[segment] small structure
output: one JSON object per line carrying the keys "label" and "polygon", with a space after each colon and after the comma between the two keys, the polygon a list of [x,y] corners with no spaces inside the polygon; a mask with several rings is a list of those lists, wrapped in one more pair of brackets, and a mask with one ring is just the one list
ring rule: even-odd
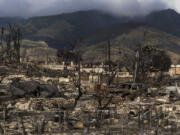
{"label": "small structure", "polygon": [[123,78],[132,78],[134,76],[132,75],[128,72],[118,72],[116,76],[116,77]]}
{"label": "small structure", "polygon": [[171,67],[169,71],[170,75],[172,76],[176,75],[180,75],[180,65],[171,65]]}
{"label": "small structure", "polygon": [[69,78],[61,77],[59,79],[59,83],[69,83],[70,81],[70,79]]}

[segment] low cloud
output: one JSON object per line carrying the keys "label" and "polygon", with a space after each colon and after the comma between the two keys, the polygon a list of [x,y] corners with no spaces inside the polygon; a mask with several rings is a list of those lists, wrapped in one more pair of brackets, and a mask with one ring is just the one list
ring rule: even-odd
{"label": "low cloud", "polygon": [[145,15],[155,10],[160,10],[164,9],[171,8],[175,9],[176,11],[180,11],[180,6],[179,8],[180,3],[179,0],[0,0],[0,16],[21,16],[26,17],[37,16],[48,15],[64,13],[82,10],[91,10],[89,9],[101,10],[115,15],[134,16],[141,15]]}

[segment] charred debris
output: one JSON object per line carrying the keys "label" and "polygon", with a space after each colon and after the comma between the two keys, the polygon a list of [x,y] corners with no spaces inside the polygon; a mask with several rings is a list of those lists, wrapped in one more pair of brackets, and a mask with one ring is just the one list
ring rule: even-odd
{"label": "charred debris", "polygon": [[[111,42],[109,41],[105,50],[105,58],[101,64],[93,63],[83,63],[81,48],[81,41],[78,40],[76,48],[71,51],[58,51],[57,56],[57,64],[50,63],[46,64],[39,63],[35,61],[30,61],[22,62],[20,56],[20,51],[22,35],[19,28],[15,26],[9,25],[9,27],[1,29],[1,50],[0,82],[0,134],[17,135],[21,134],[25,135],[42,134],[84,134],[127,135],[146,134],[150,135],[169,134],[180,134],[179,130],[180,122],[179,108],[180,100],[180,76],[170,76],[168,73],[171,63],[170,59],[165,52],[156,48],[155,46],[139,45],[135,51],[135,56],[123,55],[123,63],[111,61]],[[119,48],[119,55],[122,53]]]}

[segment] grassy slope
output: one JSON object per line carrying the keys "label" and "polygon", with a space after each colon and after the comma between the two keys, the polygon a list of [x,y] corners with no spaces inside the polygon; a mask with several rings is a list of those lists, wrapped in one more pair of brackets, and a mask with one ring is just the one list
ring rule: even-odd
{"label": "grassy slope", "polygon": [[24,39],[26,40],[22,40],[21,45],[22,46],[21,51],[21,55],[22,57],[29,56],[35,57],[39,59],[46,58],[46,56],[52,57],[56,56],[56,51],[58,50],[49,47],[47,43],[43,41],[35,41]]}
{"label": "grassy slope", "polygon": [[48,44],[46,42],[42,41],[34,41],[26,39],[23,39],[21,42],[21,46],[25,48],[26,48],[30,47],[28,48],[35,47],[48,47]]}

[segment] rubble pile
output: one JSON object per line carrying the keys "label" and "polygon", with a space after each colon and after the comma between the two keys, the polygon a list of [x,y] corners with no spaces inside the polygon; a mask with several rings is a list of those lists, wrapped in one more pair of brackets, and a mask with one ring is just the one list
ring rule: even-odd
{"label": "rubble pile", "polygon": [[[168,94],[164,91],[159,91],[156,89],[151,89],[146,93],[140,94],[136,89],[132,89],[129,85],[123,88],[119,86],[113,85],[107,88],[109,92],[107,92],[103,95],[96,95],[91,83],[89,85],[81,85],[81,89],[82,95],[80,96],[78,87],[74,86],[73,79],[68,82],[59,82],[59,77],[53,78],[49,76],[37,77],[27,77],[24,71],[15,72],[11,72],[1,76],[3,78],[0,85],[0,134],[6,134],[13,135],[26,134],[30,135],[39,134],[55,134],[59,135],[64,134],[75,134],[79,135],[84,134],[106,134],[120,134],[125,135],[147,134],[151,135],[158,134],[168,135],[173,134],[179,134],[178,128],[180,127],[180,119],[179,110],[180,112],[178,95],[172,95]],[[105,84],[101,88],[105,89]]]}
{"label": "rubble pile", "polygon": [[10,91],[12,92],[12,96],[15,98],[24,97],[57,97],[59,96],[58,89],[54,86],[53,86],[46,84],[39,84],[38,82],[34,81],[26,81],[20,82],[20,79],[19,78],[15,78],[14,80],[13,78],[13,81],[10,86]]}

